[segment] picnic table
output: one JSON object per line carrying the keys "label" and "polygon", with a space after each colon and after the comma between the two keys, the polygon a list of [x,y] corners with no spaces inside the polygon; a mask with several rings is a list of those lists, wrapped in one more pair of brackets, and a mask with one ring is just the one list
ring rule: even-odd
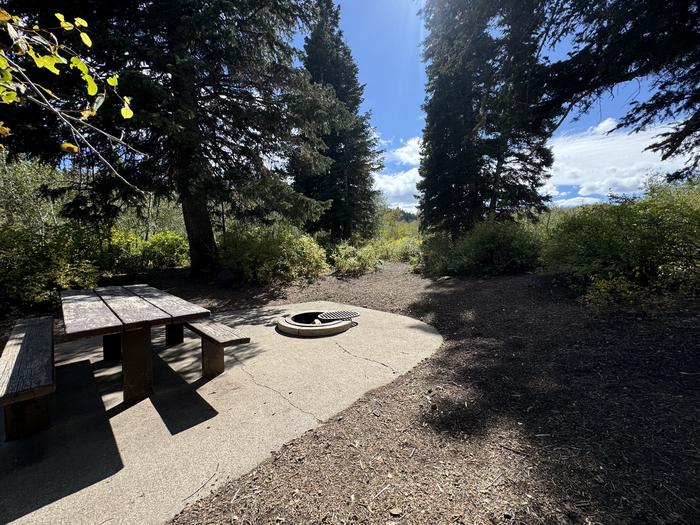
{"label": "picnic table", "polygon": [[152,359],[151,330],[153,326],[166,325],[166,345],[183,342],[183,323],[209,317],[210,311],[171,294],[145,284],[104,287],[94,289],[72,290],[60,292],[65,330],[65,341],[103,335],[103,351],[106,360],[122,358],[124,401],[128,403],[139,401],[149,396],[152,388]]}

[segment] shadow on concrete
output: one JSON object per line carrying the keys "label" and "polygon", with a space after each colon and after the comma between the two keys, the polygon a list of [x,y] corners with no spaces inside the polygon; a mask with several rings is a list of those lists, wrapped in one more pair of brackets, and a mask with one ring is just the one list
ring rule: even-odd
{"label": "shadow on concrete", "polygon": [[92,368],[88,359],[56,367],[56,393],[50,398],[51,428],[26,439],[0,444],[0,475],[2,490],[0,501],[0,523],[7,523],[113,475],[124,467],[98,390],[94,381]]}
{"label": "shadow on concrete", "polygon": [[150,396],[150,400],[162,419],[171,434],[174,435],[200,424],[216,416],[218,412],[197,392],[197,388],[207,382],[207,379],[203,378],[192,384],[188,383],[179,373],[174,370],[156,353],[153,357],[153,369],[154,393]]}

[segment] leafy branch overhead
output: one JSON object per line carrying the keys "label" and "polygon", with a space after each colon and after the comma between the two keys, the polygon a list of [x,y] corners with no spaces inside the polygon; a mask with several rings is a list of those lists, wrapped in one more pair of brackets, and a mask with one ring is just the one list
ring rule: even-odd
{"label": "leafy branch overhead", "polygon": [[[104,134],[110,141],[129,147],[120,138],[100,130],[87,122],[100,109],[110,93],[120,101],[122,118],[128,119],[133,116],[130,98],[119,94],[117,90],[119,79],[118,74],[100,75],[90,65],[90,60],[58,38],[59,31],[69,39],[68,33],[78,34],[82,45],[91,48],[94,43],[87,32],[88,22],[78,16],[69,22],[61,12],[54,15],[59,25],[55,27],[41,27],[0,8],[0,29],[6,32],[0,52],[0,101],[5,104],[34,104],[55,114],[72,135],[72,141],[65,141],[60,146],[61,151],[70,154],[79,153],[81,142],[97,156],[115,175],[120,176],[101,153],[94,148],[79,128],[85,127]],[[82,104],[64,100],[52,89],[53,85],[47,85],[36,80],[37,70],[45,70],[55,75],[73,71],[78,74],[84,83],[87,96]],[[12,131],[0,121],[0,137],[7,137]]]}

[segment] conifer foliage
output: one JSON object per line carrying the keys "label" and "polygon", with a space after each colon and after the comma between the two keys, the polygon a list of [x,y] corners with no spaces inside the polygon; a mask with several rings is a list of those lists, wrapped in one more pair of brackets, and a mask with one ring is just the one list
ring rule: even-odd
{"label": "conifer foliage", "polygon": [[355,238],[369,238],[376,230],[378,194],[373,188],[373,172],[380,170],[382,166],[375,133],[369,122],[370,115],[359,113],[365,87],[359,83],[357,66],[339,27],[340,8],[331,0],[318,0],[318,18],[305,41],[304,66],[315,83],[331,87],[346,110],[344,118],[331,122],[326,132],[320,136],[324,144],[320,152],[331,161],[321,172],[310,168],[305,160],[298,157],[292,162],[290,171],[294,179],[294,187],[303,194],[316,200],[332,202],[330,207],[313,227],[317,230],[326,230],[334,241]]}
{"label": "conifer foliage", "polygon": [[554,126],[553,116],[541,110],[540,104],[546,95],[538,57],[541,51],[540,30],[544,9],[538,0],[512,1],[471,0],[464,2],[433,0],[426,5],[425,16],[429,35],[426,39],[424,57],[427,63],[427,97],[424,107],[426,114],[419,185],[422,228],[428,231],[439,231],[457,237],[487,218],[502,219],[511,218],[518,212],[531,212],[543,209],[547,200],[540,192],[553,160],[546,141]]}

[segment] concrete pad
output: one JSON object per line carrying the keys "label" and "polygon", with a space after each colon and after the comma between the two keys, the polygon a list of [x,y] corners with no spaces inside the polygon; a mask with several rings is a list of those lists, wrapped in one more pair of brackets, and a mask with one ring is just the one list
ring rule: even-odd
{"label": "concrete pad", "polygon": [[[226,349],[226,372],[210,380],[202,379],[200,339],[187,331],[184,343],[164,349],[164,329],[154,329],[154,395],[130,408],[122,405],[121,366],[102,361],[101,338],[56,345],[57,391],[50,401],[51,428],[25,440],[0,444],[0,523],[73,524],[161,523],[227,480],[248,472],[285,443],[318,425],[351,404],[367,391],[386,384],[433,353],[442,344],[442,337],[428,324],[403,316],[329,302],[316,302],[217,314],[214,319],[237,328],[252,339],[251,343]],[[354,310],[360,312],[357,326],[333,337],[312,339],[285,336],[275,331],[274,321],[283,314],[312,309],[327,310]]]}

